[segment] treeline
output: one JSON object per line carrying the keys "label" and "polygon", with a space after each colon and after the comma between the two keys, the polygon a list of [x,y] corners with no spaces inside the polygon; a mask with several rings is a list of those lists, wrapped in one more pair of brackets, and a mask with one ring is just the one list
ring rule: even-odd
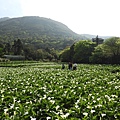
{"label": "treeline", "polygon": [[89,40],[82,40],[75,43],[70,47],[67,48],[62,51],[60,55],[60,58],[62,62],[68,62],[70,61],[80,63],[86,63],[103,64],[120,64],[120,38],[118,37],[114,37],[110,38],[106,40],[101,44],[99,44],[97,45],[96,43]]}
{"label": "treeline", "polygon": [[10,44],[14,42],[14,39],[20,38],[21,41],[25,44],[30,44],[34,46],[34,47],[38,49],[40,48],[44,49],[48,47],[49,48],[51,49],[52,48],[59,50],[57,49],[63,49],[67,46],[69,46],[73,44],[76,39],[73,37],[66,37],[60,36],[54,37],[54,35],[52,36],[44,35],[40,36],[36,36],[38,35],[33,33],[29,34],[31,33],[27,34],[25,31],[23,34],[13,35],[10,34],[9,36],[9,34],[5,35],[0,35],[0,43],[5,43],[3,44],[7,43],[11,43]]}
{"label": "treeline", "polygon": [[42,48],[40,49],[41,48],[37,49],[34,45],[30,44],[23,44],[21,40],[19,38],[18,40],[14,40],[14,42],[12,43],[0,43],[0,57],[3,57],[5,55],[20,55],[25,56],[25,59],[28,60],[49,60],[49,61],[53,60],[57,60],[58,58],[57,50],[56,50],[53,48],[49,48],[47,47],[43,49]]}
{"label": "treeline", "polygon": [[59,60],[63,62],[71,62],[82,63],[105,64],[120,64],[120,38],[118,37],[113,37],[106,40],[101,44],[98,44],[89,40],[81,40],[77,42],[75,42],[72,46],[68,47],[60,52],[61,51],[56,50],[53,48],[48,47],[42,48],[38,48],[31,44],[23,44],[21,40],[19,39],[11,43],[0,43],[0,57],[2,57],[5,55],[20,55],[25,56],[25,59],[28,60],[48,60],[50,61],[55,60],[55,61]]}

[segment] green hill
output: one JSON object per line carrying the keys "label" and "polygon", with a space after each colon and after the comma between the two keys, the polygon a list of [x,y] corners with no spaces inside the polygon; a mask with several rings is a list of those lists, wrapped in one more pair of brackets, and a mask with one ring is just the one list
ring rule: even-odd
{"label": "green hill", "polygon": [[59,22],[46,18],[39,17],[35,16],[28,16],[26,17],[12,18],[8,18],[4,20],[0,20],[0,42],[7,42],[12,43],[14,40],[19,39],[25,44],[35,45],[33,46],[38,49],[41,48],[48,48],[63,49],[67,46],[68,46],[72,45],[75,41],[86,38],[75,33],[71,30],[65,25]]}
{"label": "green hill", "polygon": [[11,18],[7,17],[3,17],[5,18],[0,18],[0,22],[5,21]]}

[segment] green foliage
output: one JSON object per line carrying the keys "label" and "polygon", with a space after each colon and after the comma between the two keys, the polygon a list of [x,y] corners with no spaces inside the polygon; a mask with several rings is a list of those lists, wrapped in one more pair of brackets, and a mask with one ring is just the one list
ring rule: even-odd
{"label": "green foliage", "polygon": [[6,43],[4,47],[4,50],[5,54],[10,54],[12,48],[11,47],[10,43]]}
{"label": "green foliage", "polygon": [[113,37],[108,39],[101,45],[99,45],[97,46],[92,54],[92,58],[91,56],[92,62],[96,63],[94,62],[103,63],[109,63],[116,64],[120,64],[120,38],[118,37]]}
{"label": "green foliage", "polygon": [[[7,54],[22,55],[20,54],[25,55],[26,59],[33,60],[45,59],[49,59],[50,61],[54,59],[58,59],[58,53],[61,49],[62,50],[68,46],[70,46],[76,41],[83,38],[79,35],[75,33],[71,30],[65,25],[61,23],[50,19],[38,17],[31,16],[28,17],[23,17],[15,18],[7,19],[9,18],[1,19],[0,20],[0,43],[4,43],[3,44],[4,51],[2,51],[2,55]],[[47,52],[47,47],[50,50],[48,51]],[[20,41],[17,40],[21,39],[20,40]],[[22,46],[21,44],[22,42]]]}
{"label": "green foliage", "polygon": [[70,61],[69,57],[70,59],[69,55],[70,57],[70,48],[69,47],[65,49],[60,53],[60,60],[63,62],[69,62]]}
{"label": "green foliage", "polygon": [[89,57],[90,57],[93,50],[94,50],[95,44],[96,43],[94,43],[89,40],[84,40],[80,41],[75,44],[75,49],[74,47],[75,50],[74,61],[78,62],[81,63],[79,62],[84,63],[89,63]]}
{"label": "green foliage", "polygon": [[0,47],[0,57],[2,57],[3,53],[3,48]]}
{"label": "green foliage", "polygon": [[62,120],[79,120],[77,119],[86,120],[94,120],[98,119],[105,120],[119,120],[120,116],[120,102],[119,104],[120,91],[119,87],[120,83],[119,78],[120,80],[120,70],[119,72],[120,66],[100,65],[87,65],[79,64],[77,71],[71,71],[67,69],[61,70],[61,65],[54,63],[49,63],[31,62],[21,63],[13,63],[17,66],[17,64],[27,66],[25,67],[12,68],[8,67],[0,68],[0,95],[1,93],[0,102],[0,119],[11,120],[23,120],[34,119],[53,120],[57,119]]}
{"label": "green foliage", "polygon": [[22,42],[26,44],[30,44],[34,45],[34,47],[39,49],[43,48],[44,49],[48,47],[51,48],[58,49],[62,49],[73,44],[73,42],[79,39],[80,39],[84,38],[82,37],[79,35],[78,35],[71,30],[65,25],[61,23],[50,19],[40,17],[30,16],[32,17],[27,16],[29,17],[22,17],[9,19],[4,21],[0,22],[0,41],[9,42],[11,43],[15,40],[19,38]]}
{"label": "green foliage", "polygon": [[[92,56],[90,56],[90,60],[89,58],[90,62],[95,63],[105,63],[105,59],[107,58],[106,53],[104,49],[105,48],[104,44],[101,44],[96,47],[95,48],[93,52],[92,51]],[[108,54],[108,53],[107,52],[107,54]]]}
{"label": "green foliage", "polygon": [[108,51],[111,55],[112,56],[120,55],[120,38],[118,37],[112,37],[114,38],[110,38],[106,40],[104,44],[105,44],[106,51]]}
{"label": "green foliage", "polygon": [[[38,60],[49,59],[49,61],[53,60],[54,58],[54,61],[58,60],[58,54],[57,56],[58,52],[57,54],[58,51],[53,48],[51,49],[48,48],[44,49],[37,49],[32,45],[26,45],[22,43],[20,39],[16,40],[18,41],[15,40],[13,44],[6,43],[4,46],[0,46],[4,48],[0,48],[0,56],[2,57],[6,55],[20,55],[25,56],[25,59],[28,60]],[[11,60],[15,59],[13,58],[14,59],[9,59]]]}
{"label": "green foliage", "polygon": [[120,38],[118,37],[113,37],[108,39],[102,44],[100,44],[96,46],[95,43],[89,40],[82,40],[75,43],[66,51],[66,50],[62,53],[60,57],[61,57],[61,60],[65,62],[66,60],[66,62],[70,61],[80,63],[93,63],[110,64],[120,64]]}
{"label": "green foliage", "polygon": [[13,49],[14,55],[21,55],[23,47],[23,45],[20,39],[16,40],[18,41],[14,41]]}
{"label": "green foliage", "polygon": [[63,52],[61,56],[62,61],[67,61],[68,62],[69,61],[81,63],[89,63],[89,58],[91,55],[94,49],[95,45],[95,43],[90,41],[91,40],[81,40],[75,43],[68,49]]}

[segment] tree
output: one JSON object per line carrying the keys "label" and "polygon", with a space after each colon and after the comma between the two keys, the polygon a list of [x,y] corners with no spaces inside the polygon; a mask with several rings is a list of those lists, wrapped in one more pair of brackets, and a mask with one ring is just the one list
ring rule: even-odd
{"label": "tree", "polygon": [[69,60],[70,62],[74,62],[73,59],[74,61],[73,57],[74,59],[75,49],[74,51],[75,43],[70,47],[69,56]]}
{"label": "tree", "polygon": [[44,51],[42,49],[38,49],[36,52],[37,52],[37,59],[40,60],[40,59],[43,60],[44,58]]}
{"label": "tree", "polygon": [[0,47],[0,57],[2,57],[3,53],[3,49],[4,48]]}
{"label": "tree", "polygon": [[104,44],[99,44],[101,45],[96,46],[93,52],[92,51],[92,56],[90,56],[90,59],[89,59],[91,63],[109,63],[110,61],[110,59],[107,59],[110,57],[106,56],[106,53]]}
{"label": "tree", "polygon": [[107,39],[104,43],[105,47],[104,48],[106,52],[106,55],[110,57],[111,57],[113,65],[115,62],[116,64],[120,63],[120,38],[118,37],[114,37]]}
{"label": "tree", "polygon": [[6,43],[4,49],[5,54],[10,54],[11,48],[11,47],[10,43]]}
{"label": "tree", "polygon": [[69,61],[70,52],[70,48],[69,47],[65,49],[60,53],[60,60],[63,62],[69,62],[70,60]]}
{"label": "tree", "polygon": [[51,50],[50,48],[50,53],[53,57],[53,59],[58,60],[58,55],[57,51],[53,48]]}
{"label": "tree", "polygon": [[32,60],[30,59],[35,59],[36,58],[35,55],[36,57],[35,50],[34,46],[30,45],[25,45],[24,47],[24,51],[25,59]]}
{"label": "tree", "polygon": [[116,64],[120,64],[120,38],[118,37],[113,37],[108,39],[103,43],[104,44],[98,45],[98,46],[94,48],[96,49],[92,52],[92,56],[90,58],[91,62],[96,63],[105,63]]}
{"label": "tree", "polygon": [[23,47],[22,43],[20,39],[16,40],[18,41],[15,40],[14,42],[13,49],[14,55],[20,55],[22,53]]}
{"label": "tree", "polygon": [[73,57],[74,62],[85,63],[89,63],[89,58],[91,55],[94,49],[95,45],[95,43],[89,40],[82,40],[80,41],[75,44],[74,51],[75,51],[74,58]]}

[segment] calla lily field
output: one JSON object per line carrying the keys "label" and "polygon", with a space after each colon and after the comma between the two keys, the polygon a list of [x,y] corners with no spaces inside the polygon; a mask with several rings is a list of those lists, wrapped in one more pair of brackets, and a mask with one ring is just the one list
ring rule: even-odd
{"label": "calla lily field", "polygon": [[68,70],[67,64],[65,64],[65,69],[61,69],[61,64],[57,63],[47,62],[36,62],[26,63],[28,62],[21,63],[1,65],[0,70],[0,120],[119,120],[120,118],[120,65],[102,65],[98,64],[96,65],[82,64],[78,64],[77,70]]}

